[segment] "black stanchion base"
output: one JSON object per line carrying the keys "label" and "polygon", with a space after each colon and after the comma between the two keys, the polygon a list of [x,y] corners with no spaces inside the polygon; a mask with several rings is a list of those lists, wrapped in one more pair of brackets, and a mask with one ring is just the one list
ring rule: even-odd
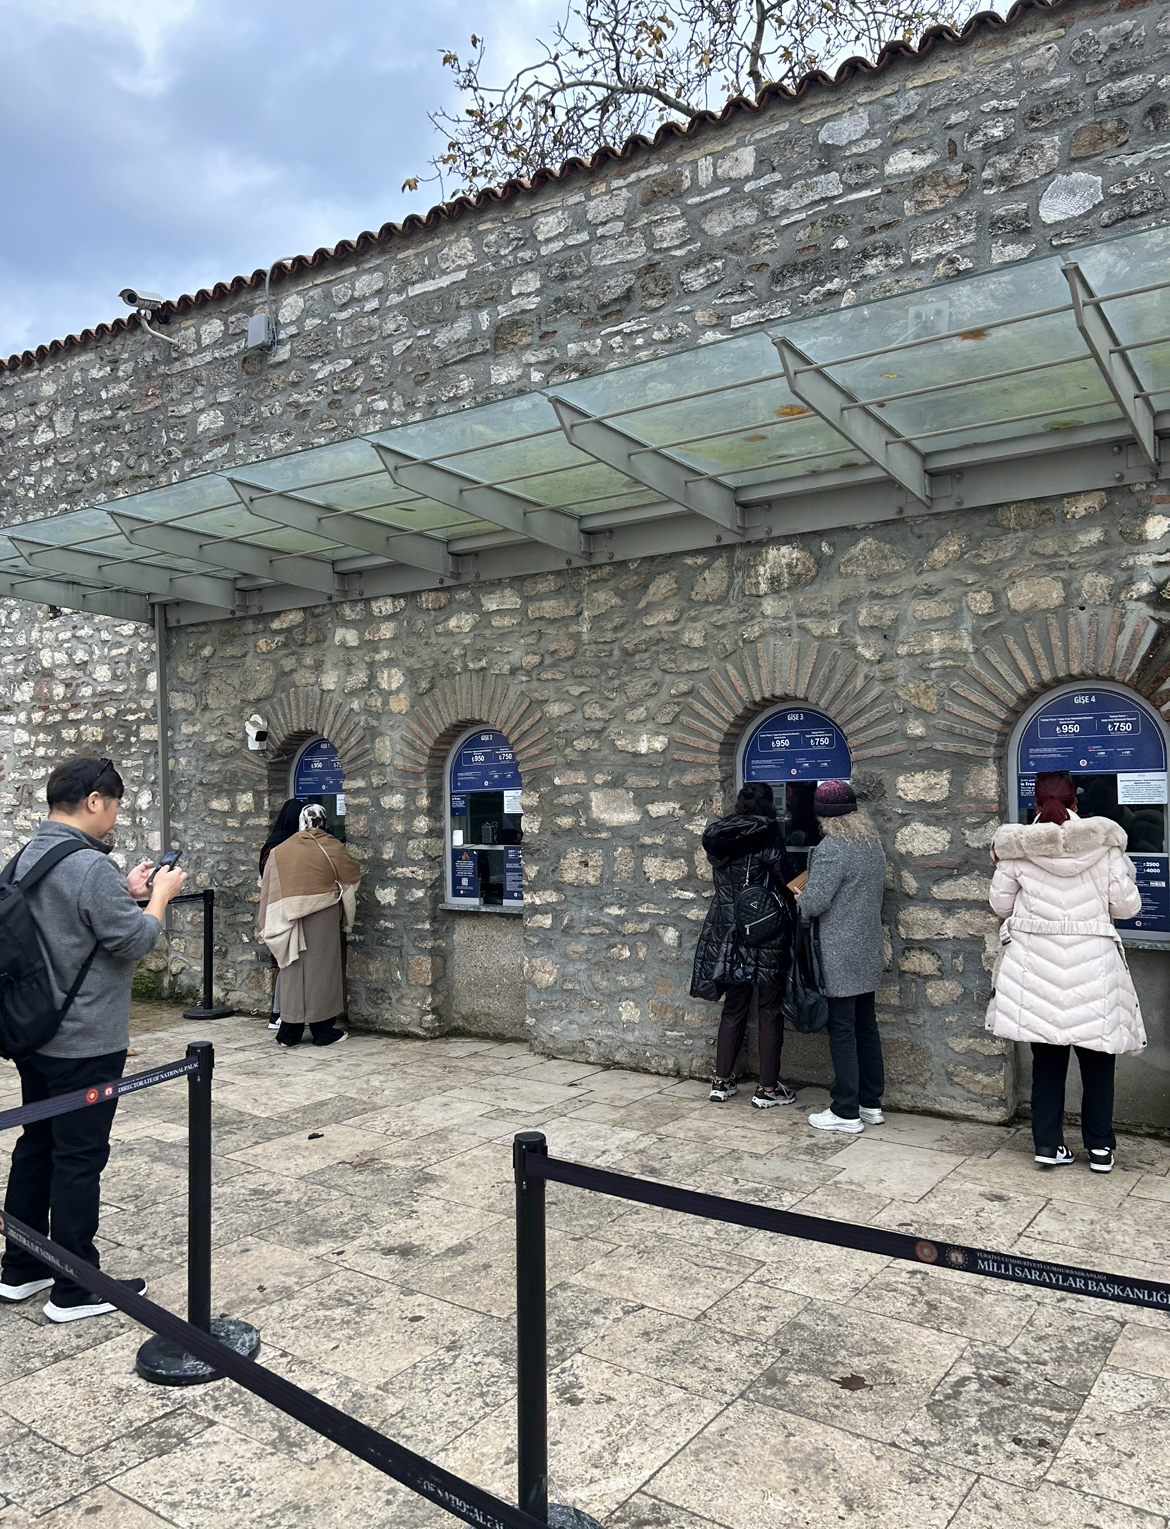
{"label": "black stanchion base", "polygon": [[[173,1386],[199,1385],[221,1378],[221,1373],[183,1350],[174,1342],[156,1335],[145,1342],[138,1351],[135,1368],[141,1378],[155,1384]],[[260,1347],[260,1334],[256,1328],[241,1320],[226,1318],[212,1318],[210,1331],[214,1337],[238,1354],[246,1358],[254,1358]]]}
{"label": "black stanchion base", "polygon": [[208,1008],[200,1006],[194,1006],[183,1011],[183,1017],[195,1020],[209,1020],[230,1017],[236,1012],[231,1006],[216,1006]]}
{"label": "black stanchion base", "polygon": [[603,1529],[599,1522],[576,1508],[562,1504],[550,1504],[548,1512],[548,1523],[551,1529]]}

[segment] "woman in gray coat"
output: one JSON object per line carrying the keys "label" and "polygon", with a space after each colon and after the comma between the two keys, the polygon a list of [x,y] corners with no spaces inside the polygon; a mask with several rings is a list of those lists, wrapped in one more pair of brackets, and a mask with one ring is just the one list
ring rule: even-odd
{"label": "woman in gray coat", "polygon": [[875,1011],[875,993],[883,966],[882,903],[887,862],[875,827],[865,811],[859,811],[852,787],[845,781],[825,781],[817,787],[813,804],[824,838],[810,856],[809,881],[797,900],[803,919],[818,918],[825,987],[829,1000],[828,1032],[834,1075],[829,1109],[808,1116],[814,1128],[859,1135],[867,1124],[882,1124],[881,1098],[884,1091],[884,1067]]}

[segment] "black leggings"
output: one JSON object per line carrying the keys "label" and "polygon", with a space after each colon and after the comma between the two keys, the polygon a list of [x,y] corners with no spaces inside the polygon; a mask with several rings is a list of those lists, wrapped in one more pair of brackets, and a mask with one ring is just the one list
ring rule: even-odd
{"label": "black leggings", "polygon": [[840,1119],[859,1119],[859,1108],[879,1108],[884,1090],[884,1066],[879,1032],[875,1016],[875,994],[871,992],[847,997],[829,997],[828,1035],[834,1076],[831,1092],[831,1108]]}
{"label": "black leggings", "polygon": [[[781,1014],[781,992],[779,986],[762,986],[757,989],[758,995],[759,1049],[759,1077],[761,1086],[770,1090],[777,1086],[783,1033],[783,1022]],[[720,1078],[730,1078],[743,1042],[753,989],[750,985],[736,986],[726,988],[717,1042],[716,1075]]]}
{"label": "black leggings", "polygon": [[1037,1149],[1058,1147],[1064,1140],[1063,1125],[1066,1081],[1070,1050],[1076,1050],[1082,1080],[1081,1129],[1084,1146],[1088,1150],[1114,1147],[1116,1143],[1112,1122],[1116,1056],[1085,1048],[1032,1042],[1033,1068],[1032,1090],[1033,1138]]}

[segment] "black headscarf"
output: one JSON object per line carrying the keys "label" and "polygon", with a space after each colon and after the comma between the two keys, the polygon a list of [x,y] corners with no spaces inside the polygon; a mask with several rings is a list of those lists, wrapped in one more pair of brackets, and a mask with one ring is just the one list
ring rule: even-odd
{"label": "black headscarf", "polygon": [[271,832],[260,853],[259,868],[262,876],[269,855],[274,848],[283,843],[299,831],[299,820],[301,812],[307,804],[301,799],[293,798],[285,802],[278,814]]}

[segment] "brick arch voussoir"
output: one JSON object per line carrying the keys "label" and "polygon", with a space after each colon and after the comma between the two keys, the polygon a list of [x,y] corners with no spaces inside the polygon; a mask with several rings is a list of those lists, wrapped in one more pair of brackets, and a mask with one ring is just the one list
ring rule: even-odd
{"label": "brick arch voussoir", "polygon": [[898,724],[882,687],[862,660],[844,650],[804,637],[790,640],[776,638],[745,647],[736,658],[713,667],[688,702],[674,735],[672,758],[675,763],[709,764],[729,774],[743,730],[755,716],[779,701],[804,701],[831,717],[843,731],[854,764],[904,752],[906,745],[896,740]]}
{"label": "brick arch voussoir", "polygon": [[977,651],[960,676],[951,682],[935,725],[940,737],[932,747],[944,753],[994,760],[1005,752],[1010,734],[1021,713],[1040,694],[1073,680],[1111,680],[1134,688],[1170,722],[1170,630],[1137,606],[1077,606],[1020,622]]}
{"label": "brick arch voussoir", "polygon": [[439,788],[449,752],[460,734],[477,725],[493,727],[504,734],[511,742],[522,777],[526,780],[535,772],[555,763],[553,740],[539,707],[525,697],[519,687],[497,676],[465,672],[436,686],[423,700],[416,704],[407,720],[393,769],[404,778]]}
{"label": "brick arch voussoir", "polygon": [[279,791],[300,746],[316,737],[327,737],[336,749],[343,774],[347,776],[373,765],[374,757],[362,716],[354,711],[346,697],[322,691],[315,687],[299,687],[266,704],[266,712],[269,725],[269,748],[264,754],[249,752],[242,757],[241,766],[254,775],[266,775],[271,790]]}

